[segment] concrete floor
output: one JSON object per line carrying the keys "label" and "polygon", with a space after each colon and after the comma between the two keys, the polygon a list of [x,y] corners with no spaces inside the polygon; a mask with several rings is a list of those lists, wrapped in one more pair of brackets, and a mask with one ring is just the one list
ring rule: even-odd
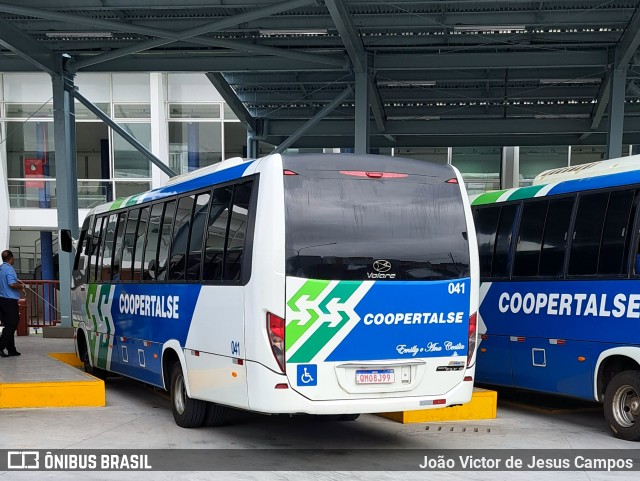
{"label": "concrete floor", "polygon": [[[556,398],[524,396],[508,392],[499,394],[498,415],[495,420],[441,423],[400,424],[374,415],[364,415],[354,422],[334,422],[302,417],[267,416],[237,412],[232,415],[230,424],[219,428],[182,429],[174,423],[168,396],[136,382],[122,378],[110,378],[107,382],[107,406],[102,408],[30,409],[0,409],[0,449],[132,449],[153,448],[176,449],[276,449],[297,448],[341,450],[347,448],[378,449],[384,448],[438,450],[445,449],[596,449],[632,450],[637,457],[640,444],[614,439],[605,424],[601,408],[594,404],[570,402]],[[273,472],[130,472],[11,472],[0,472],[0,480],[27,479],[108,479],[157,480],[182,479],[295,480],[372,479],[459,479],[516,481],[521,479],[570,480],[638,480],[638,473],[620,472],[616,473],[575,471],[571,472],[335,472],[331,471]],[[24,355],[11,359],[0,359],[0,372],[7,376],[7,369],[18,371],[31,363],[30,359],[51,352],[73,352],[72,340],[46,339],[34,335],[17,339],[17,347]],[[252,466],[249,452],[246,466]]]}

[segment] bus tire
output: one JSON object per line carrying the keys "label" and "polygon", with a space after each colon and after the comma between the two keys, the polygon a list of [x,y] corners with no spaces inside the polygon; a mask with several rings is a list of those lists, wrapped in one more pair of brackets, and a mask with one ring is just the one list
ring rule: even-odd
{"label": "bus tire", "polygon": [[604,401],[604,412],[605,418],[611,429],[615,437],[626,440],[633,441],[640,440],[640,371],[623,371],[614,376],[607,386]]}
{"label": "bus tire", "polygon": [[220,426],[224,424],[226,419],[226,408],[218,404],[209,402],[206,407],[206,412],[203,424],[203,426],[210,427],[216,427]]}
{"label": "bus tire", "polygon": [[206,402],[193,399],[188,396],[183,371],[179,361],[173,365],[171,373],[171,379],[170,390],[171,396],[173,417],[177,425],[184,428],[193,428],[202,426],[203,424],[206,412]]}
{"label": "bus tire", "polygon": [[341,421],[353,421],[357,420],[360,416],[360,414],[343,414],[339,416],[338,420]]}
{"label": "bus tire", "polygon": [[104,381],[107,379],[108,373],[107,371],[96,367],[91,365],[89,354],[89,350],[85,340],[82,341],[84,347],[80,349],[84,370],[86,373]]}

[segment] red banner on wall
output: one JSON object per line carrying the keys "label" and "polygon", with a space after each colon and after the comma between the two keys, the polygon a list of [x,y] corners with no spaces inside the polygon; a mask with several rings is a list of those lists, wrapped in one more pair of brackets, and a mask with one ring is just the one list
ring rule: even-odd
{"label": "red banner on wall", "polygon": [[[30,179],[40,179],[44,178],[44,169],[45,161],[42,159],[24,159],[24,174],[25,178]],[[24,185],[28,188],[44,188],[44,181],[32,180],[27,180]]]}

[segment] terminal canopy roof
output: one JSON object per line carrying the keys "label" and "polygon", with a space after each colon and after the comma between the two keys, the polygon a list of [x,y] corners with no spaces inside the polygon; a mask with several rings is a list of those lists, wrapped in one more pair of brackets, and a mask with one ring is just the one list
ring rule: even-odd
{"label": "terminal canopy roof", "polygon": [[613,89],[624,89],[624,143],[640,143],[640,13],[638,0],[518,1],[514,0],[56,0],[0,1],[0,72],[44,71],[56,75],[64,68],[71,72],[204,72],[247,127],[263,139],[277,146],[313,118],[319,121],[293,144],[298,147],[352,147],[355,133],[355,96],[366,92],[370,106],[371,147],[606,144],[609,97]]}

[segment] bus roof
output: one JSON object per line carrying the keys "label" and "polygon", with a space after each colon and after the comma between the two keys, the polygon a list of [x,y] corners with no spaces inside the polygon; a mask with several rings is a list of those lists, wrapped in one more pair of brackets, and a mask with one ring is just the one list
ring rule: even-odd
{"label": "bus roof", "polygon": [[491,191],[481,194],[471,201],[473,206],[518,200],[522,199],[549,196],[582,191],[640,183],[640,155],[587,164],[581,169],[562,168],[543,172],[535,179],[547,180],[547,183],[534,184],[530,186],[505,190]]}
{"label": "bus roof", "polygon": [[242,177],[254,161],[250,160],[245,161],[239,158],[234,158],[209,166],[172,178],[165,186],[128,197],[119,198],[114,201],[102,204],[94,209],[92,213],[102,213],[128,206],[134,205],[147,202],[181,193],[199,189],[215,184],[235,179]]}

